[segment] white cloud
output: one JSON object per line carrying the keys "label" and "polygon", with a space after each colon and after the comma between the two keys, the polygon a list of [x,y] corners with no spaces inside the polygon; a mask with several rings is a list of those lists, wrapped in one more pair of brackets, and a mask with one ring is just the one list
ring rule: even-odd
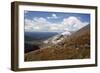
{"label": "white cloud", "polygon": [[77,30],[87,25],[89,23],[87,22],[82,22],[78,17],[70,16],[70,17],[63,19],[62,25],[63,23],[65,27],[68,27],[68,30],[72,30],[73,31]]}
{"label": "white cloud", "polygon": [[57,18],[58,18],[56,14],[52,14],[52,17]]}
{"label": "white cloud", "polygon": [[33,27],[33,29],[38,30],[41,28],[38,26],[35,27]]}
{"label": "white cloud", "polygon": [[25,31],[47,31],[49,28],[49,23],[45,18],[41,17],[40,18],[36,17],[35,18],[31,19],[33,20],[25,19]]}
{"label": "white cloud", "polygon": [[58,28],[54,26],[49,28],[52,30],[58,30]]}
{"label": "white cloud", "polygon": [[56,14],[52,14],[51,17],[47,17],[47,19],[57,19],[58,18]]}
{"label": "white cloud", "polygon": [[[77,17],[71,16],[67,18],[64,18],[62,22],[58,24],[59,23],[52,23],[48,21],[46,21],[48,20],[42,17],[36,17],[31,20],[27,19],[25,19],[25,31],[45,31],[56,32],[69,31],[75,31],[87,25],[89,23],[85,22],[83,22]],[[54,17],[56,16],[54,15],[53,15]]]}
{"label": "white cloud", "polygon": [[42,17],[38,18],[39,17],[36,17],[32,19],[36,22],[40,22],[42,23],[46,22],[46,19]]}

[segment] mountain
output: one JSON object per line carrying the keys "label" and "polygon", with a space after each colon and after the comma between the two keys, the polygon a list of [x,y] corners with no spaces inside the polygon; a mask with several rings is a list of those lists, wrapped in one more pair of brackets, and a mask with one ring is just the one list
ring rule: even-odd
{"label": "mountain", "polygon": [[[42,41],[47,39],[51,37],[52,36],[54,36],[59,33],[55,32],[26,32],[24,33],[25,39],[25,41],[38,41],[42,40]],[[37,36],[38,36],[38,37],[37,38]]]}
{"label": "mountain", "polygon": [[[47,60],[57,60],[72,59],[79,59],[90,58],[90,25],[88,25],[82,28],[77,31],[67,35],[61,35],[63,34],[57,35],[47,40],[48,42],[44,45],[43,43],[44,47],[43,45],[40,49],[33,51],[30,52],[25,54],[25,61],[32,61]],[[58,42],[56,41],[61,40]],[[57,43],[54,43],[55,42]]]}
{"label": "mountain", "polygon": [[40,47],[44,46],[43,45],[43,41],[49,38],[58,34],[57,32],[25,32],[24,35],[24,39],[25,37],[24,42],[25,40],[24,45],[25,45],[24,48],[24,52],[26,53],[40,49]]}
{"label": "mountain", "polygon": [[67,31],[60,33],[42,42],[47,45],[53,44],[57,44],[64,40],[66,38],[71,35],[71,32]]}

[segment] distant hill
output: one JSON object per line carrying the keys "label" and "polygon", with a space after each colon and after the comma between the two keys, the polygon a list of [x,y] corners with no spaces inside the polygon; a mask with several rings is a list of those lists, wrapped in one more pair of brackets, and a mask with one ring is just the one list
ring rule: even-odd
{"label": "distant hill", "polygon": [[72,59],[79,59],[90,58],[90,25],[88,25],[84,27],[77,31],[73,33],[69,36],[60,37],[59,39],[63,39],[62,38],[64,39],[59,42],[60,43],[53,44],[53,43],[46,45],[45,46],[40,48],[40,49],[33,51],[30,52],[25,54],[25,61],[32,61],[47,60],[57,60]]}

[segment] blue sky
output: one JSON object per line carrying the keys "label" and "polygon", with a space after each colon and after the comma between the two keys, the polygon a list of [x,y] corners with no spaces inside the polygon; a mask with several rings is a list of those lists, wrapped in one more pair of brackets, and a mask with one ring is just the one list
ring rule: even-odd
{"label": "blue sky", "polygon": [[88,24],[90,24],[90,14],[75,13],[69,13],[65,12],[67,13],[61,12],[48,12],[34,11],[24,11],[25,28],[26,31],[46,31],[50,32],[48,31],[52,32],[50,31],[54,32],[65,31],[65,30],[70,31],[72,30],[73,31],[77,30]]}

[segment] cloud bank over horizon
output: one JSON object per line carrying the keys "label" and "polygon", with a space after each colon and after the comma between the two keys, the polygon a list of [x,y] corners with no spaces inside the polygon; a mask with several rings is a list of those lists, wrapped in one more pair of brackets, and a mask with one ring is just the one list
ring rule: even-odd
{"label": "cloud bank over horizon", "polygon": [[[71,15],[66,17],[60,18],[61,17],[56,15],[58,14],[52,13],[50,14],[48,14],[47,16],[43,17],[43,16],[38,17],[40,16],[35,16],[31,17],[31,19],[26,17],[24,21],[25,23],[25,27],[24,28],[26,32],[57,32],[70,31],[74,31],[78,30],[83,27],[89,24],[90,23],[86,21],[82,21],[79,16],[75,16]],[[52,22],[55,20],[57,22]],[[61,21],[57,20],[60,19],[61,19]],[[27,11],[26,14],[28,13]]]}

